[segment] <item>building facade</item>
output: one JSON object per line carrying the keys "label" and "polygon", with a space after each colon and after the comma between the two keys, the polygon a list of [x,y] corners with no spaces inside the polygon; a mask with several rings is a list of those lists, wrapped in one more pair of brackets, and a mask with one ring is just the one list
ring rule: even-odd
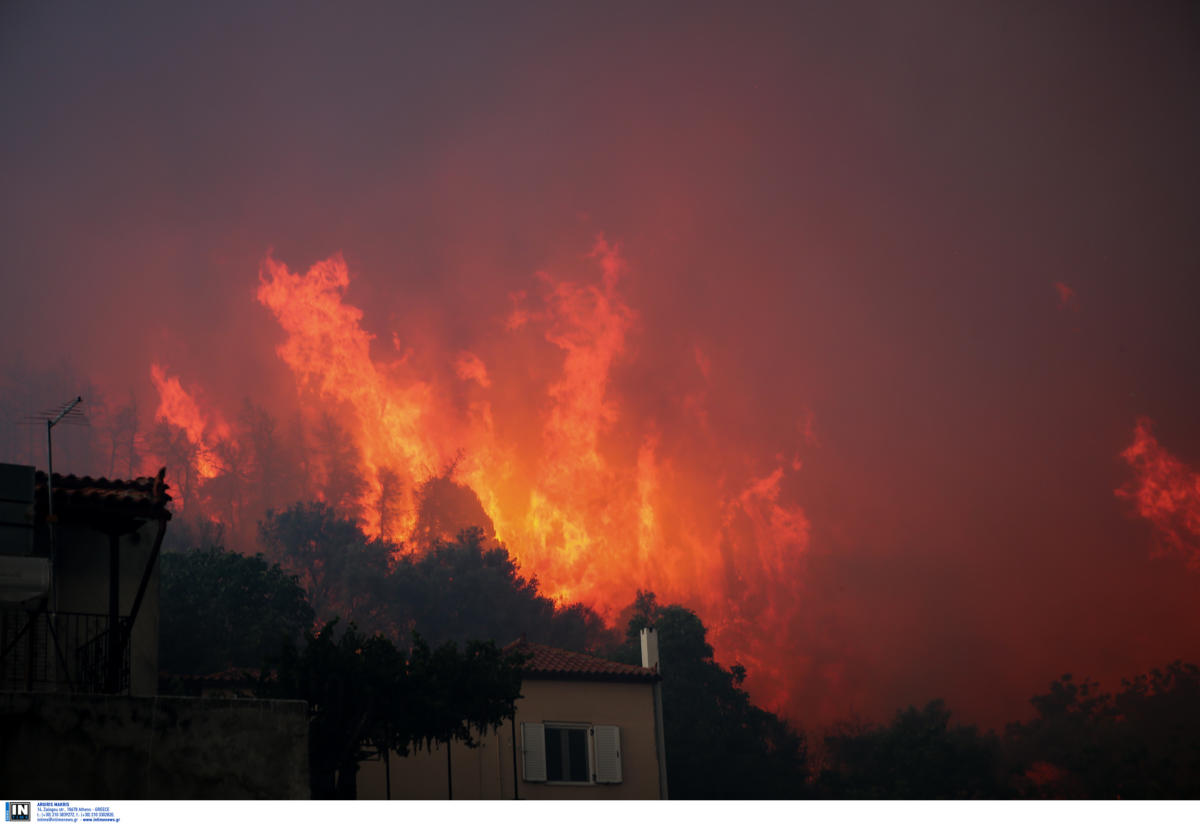
{"label": "building facade", "polygon": [[517,702],[515,715],[497,731],[482,736],[476,747],[454,742],[401,757],[395,754],[362,763],[358,779],[359,798],[426,799],[657,799],[666,797],[665,756],[661,738],[658,662],[642,659],[652,666],[634,666],[521,640],[507,648],[528,656],[523,671],[522,696]]}
{"label": "building facade", "polygon": [[158,556],[170,514],[165,469],[155,477],[121,480],[55,474],[52,478],[30,467],[0,464],[0,690],[147,695],[157,693],[158,623]]}

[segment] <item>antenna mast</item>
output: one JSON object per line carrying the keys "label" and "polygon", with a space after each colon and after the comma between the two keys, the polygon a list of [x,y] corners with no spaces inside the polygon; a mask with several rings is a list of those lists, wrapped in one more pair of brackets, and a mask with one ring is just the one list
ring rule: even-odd
{"label": "antenna mast", "polygon": [[52,419],[47,419],[46,424],[48,456],[47,489],[47,498],[48,510],[47,523],[49,531],[51,570],[51,615],[56,614],[57,598],[55,567],[55,552],[53,498],[53,476],[52,433],[53,427],[65,418],[76,406],[82,402],[82,396],[78,396],[70,402]]}

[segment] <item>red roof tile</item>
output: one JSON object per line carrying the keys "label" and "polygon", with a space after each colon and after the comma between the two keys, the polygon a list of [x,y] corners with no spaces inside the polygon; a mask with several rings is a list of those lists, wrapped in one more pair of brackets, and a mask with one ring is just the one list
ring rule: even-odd
{"label": "red roof tile", "polygon": [[[172,516],[166,505],[172,500],[165,479],[165,470],[160,470],[157,476],[125,480],[54,474],[53,487],[56,517],[68,517],[72,514],[102,513],[128,519],[168,519]],[[47,477],[45,472],[38,471],[35,476],[35,496],[38,520],[46,517],[46,495]]]}
{"label": "red roof tile", "polygon": [[529,657],[523,668],[524,677],[538,679],[654,682],[661,677],[656,671],[639,666],[615,662],[594,656],[521,640],[508,645],[505,652],[515,651]]}

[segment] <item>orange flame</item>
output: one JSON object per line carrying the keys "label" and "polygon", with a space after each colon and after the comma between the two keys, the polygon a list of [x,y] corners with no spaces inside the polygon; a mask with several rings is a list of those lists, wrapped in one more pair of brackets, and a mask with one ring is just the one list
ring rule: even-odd
{"label": "orange flame", "polygon": [[155,362],[151,366],[151,377],[160,399],[155,418],[182,429],[194,448],[193,467],[199,478],[207,480],[217,477],[223,470],[212,446],[213,439],[229,437],[229,427],[218,417],[210,418],[201,412],[196,400],[182,387],[177,377],[167,377],[165,369]]}
{"label": "orange flame", "polygon": [[1162,447],[1151,432],[1152,420],[1142,416],[1136,423],[1133,442],[1121,455],[1136,473],[1136,479],[1115,493],[1120,497],[1133,502],[1139,515],[1153,524],[1159,536],[1161,548],[1167,552],[1185,557],[1190,568],[1200,571],[1200,475]]}
{"label": "orange flame", "polygon": [[[511,312],[495,326],[504,338],[467,349],[428,350],[393,334],[388,349],[405,354],[398,362],[371,356],[372,335],[362,328],[363,313],[343,300],[351,278],[341,255],[319,262],[302,275],[269,257],[261,265],[257,299],[271,312],[286,336],[276,351],[296,377],[304,415],[331,415],[345,431],[366,487],[350,505],[364,532],[414,545],[421,485],[452,470],[452,480],[473,490],[500,540],[549,595],[562,601],[582,600],[611,621],[641,587],[695,608],[711,628],[718,655],[749,665],[758,700],[778,704],[786,697],[785,665],[794,665],[798,643],[793,637],[809,524],[801,508],[788,501],[787,484],[801,464],[781,451],[765,462],[744,454],[708,423],[705,390],[675,400],[684,427],[664,431],[653,418],[637,415],[614,389],[614,375],[628,362],[639,315],[624,301],[620,287],[628,269],[617,247],[600,238],[582,264],[590,276],[570,279],[539,272],[540,296],[515,292]],[[202,441],[206,420],[183,402],[173,418]],[[696,359],[707,385],[714,368],[698,348],[681,356]],[[801,439],[812,438],[811,414],[796,427]],[[155,379],[163,396],[179,383]]]}

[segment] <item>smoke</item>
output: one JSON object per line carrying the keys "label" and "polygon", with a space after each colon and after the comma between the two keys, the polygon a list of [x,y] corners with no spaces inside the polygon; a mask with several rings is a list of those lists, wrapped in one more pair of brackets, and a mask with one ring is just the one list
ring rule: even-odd
{"label": "smoke", "polygon": [[[121,476],[167,469],[181,512],[223,521],[229,542],[248,543],[264,510],[316,498],[354,515],[367,531],[419,542],[481,517],[556,597],[582,599],[613,617],[641,587],[694,607],[712,627],[721,660],[746,664],[753,695],[804,723],[889,715],[897,705],[944,697],[959,716],[992,724],[1022,716],[1028,697],[1064,671],[1111,680],[1200,653],[1200,576],[1178,574],[1196,552],[1186,484],[1200,461],[1195,226],[1200,218],[1200,117],[1194,11],[1186,5],[966,9],[954,4],[804,6],[480,4],[467,14],[436,7],[6,3],[0,11],[2,246],[0,458],[44,465],[44,432],[18,420],[82,393],[92,425],[56,433],[55,469]],[[1147,415],[1170,455],[1149,441],[1129,459],[1129,422]]]}

